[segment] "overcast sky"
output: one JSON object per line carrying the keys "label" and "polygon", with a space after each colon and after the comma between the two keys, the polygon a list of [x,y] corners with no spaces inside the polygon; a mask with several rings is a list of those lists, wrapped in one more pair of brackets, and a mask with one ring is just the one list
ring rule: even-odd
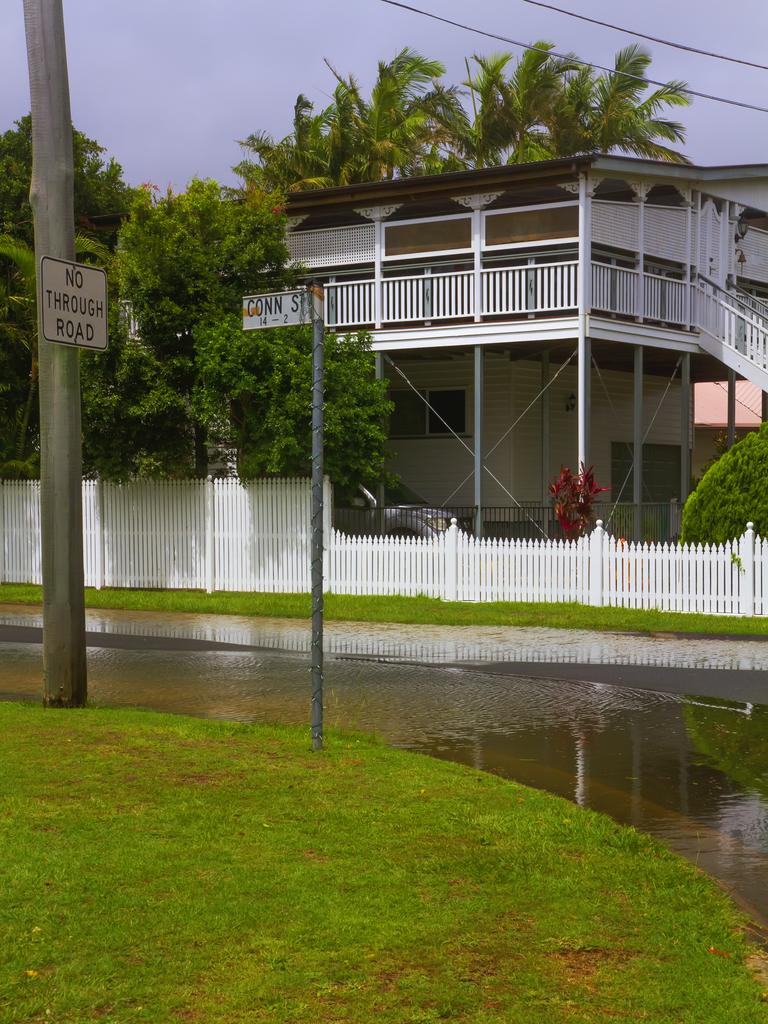
{"label": "overcast sky", "polygon": [[[464,73],[463,56],[506,48],[478,36],[369,0],[97,0],[64,0],[74,125],[103,144],[123,165],[128,182],[183,186],[194,174],[232,182],[231,166],[241,157],[237,140],[260,128],[282,136],[288,131],[294,99],[300,90],[321,107],[334,86],[323,59],[370,84],[378,58],[388,58],[407,44],[447,65],[447,81],[458,81]],[[641,4],[617,0],[551,0],[558,6],[698,47],[768,64],[768,3],[764,0],[646,0]],[[528,42],[545,38],[596,63],[611,63],[613,52],[630,42],[632,37],[512,0],[411,0],[415,6]],[[687,154],[699,163],[768,162],[768,115],[700,100],[681,114],[689,128]],[[691,87],[768,107],[768,73],[647,43],[654,55],[653,77],[685,79]],[[30,108],[21,0],[3,0],[0,27],[0,132]]]}

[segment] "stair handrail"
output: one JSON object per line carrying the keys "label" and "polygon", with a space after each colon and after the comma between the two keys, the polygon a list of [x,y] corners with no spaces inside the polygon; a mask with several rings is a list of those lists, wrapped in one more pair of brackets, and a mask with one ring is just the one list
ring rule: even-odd
{"label": "stair handrail", "polygon": [[[744,318],[746,319],[756,314],[758,318],[764,318],[764,323],[755,323],[754,320],[750,320],[753,326],[758,326],[762,329],[768,331],[768,306],[736,286],[731,289],[726,288],[706,275],[699,272],[697,276],[697,283],[702,282],[723,295],[730,303],[747,308],[749,316]],[[724,300],[715,298],[722,304]]]}

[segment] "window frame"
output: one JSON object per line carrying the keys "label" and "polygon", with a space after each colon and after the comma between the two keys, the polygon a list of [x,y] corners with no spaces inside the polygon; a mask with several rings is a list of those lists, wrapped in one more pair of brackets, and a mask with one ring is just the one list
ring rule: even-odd
{"label": "window frame", "polygon": [[[422,398],[424,417],[424,432],[416,434],[391,434],[391,416],[388,434],[388,439],[392,440],[413,439],[419,440],[424,439],[440,439],[451,438],[455,435],[449,430],[438,432],[430,432],[428,428],[430,412],[427,404],[432,405],[429,395],[439,392],[462,392],[464,396],[464,429],[455,433],[460,437],[466,437],[470,436],[467,432],[468,409],[467,396],[468,388],[464,386],[419,387],[416,389]],[[390,388],[389,395],[390,399],[397,392],[413,393],[412,389],[407,387]]]}
{"label": "window frame", "polygon": [[487,244],[486,239],[486,228],[487,218],[499,215],[530,212],[579,206],[578,200],[565,200],[552,203],[544,203],[501,209],[482,211],[481,242],[481,250],[490,252],[513,249],[527,249],[553,243],[559,245],[579,243],[579,234],[567,236],[530,241]]}
{"label": "window frame", "polygon": [[[381,262],[401,260],[423,260],[431,256],[450,256],[467,253],[471,254],[474,250],[472,243],[472,213],[460,213],[450,215],[388,221],[383,222]],[[444,250],[425,250],[419,253],[387,255],[387,229],[427,223],[443,222],[455,220],[465,220],[469,222],[470,228],[470,246],[461,248]]]}

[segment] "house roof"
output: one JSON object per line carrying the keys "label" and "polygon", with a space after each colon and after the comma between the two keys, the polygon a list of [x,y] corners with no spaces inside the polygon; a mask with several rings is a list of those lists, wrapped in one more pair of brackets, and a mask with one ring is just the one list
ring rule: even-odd
{"label": "house roof", "polygon": [[602,154],[587,154],[570,157],[438,174],[422,175],[290,193],[287,202],[291,214],[311,213],[343,206],[430,199],[508,187],[529,181],[543,184],[572,179],[580,172],[592,169],[606,177],[653,180],[658,184],[701,186],[708,194],[734,201],[755,209],[768,211],[768,164],[701,166]]}
{"label": "house roof", "polygon": [[[696,383],[694,400],[695,422],[696,427],[723,428],[727,427],[727,386],[724,382]],[[757,386],[747,381],[736,381],[736,411],[735,424],[737,428],[748,429],[760,426],[762,392]]]}

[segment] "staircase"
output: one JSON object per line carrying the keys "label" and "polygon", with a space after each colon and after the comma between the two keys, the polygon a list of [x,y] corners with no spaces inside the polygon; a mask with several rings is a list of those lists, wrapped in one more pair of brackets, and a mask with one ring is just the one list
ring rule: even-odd
{"label": "staircase", "polygon": [[748,293],[738,288],[726,290],[705,276],[699,274],[694,287],[694,322],[701,332],[698,340],[700,347],[762,390],[768,392],[768,306]]}

